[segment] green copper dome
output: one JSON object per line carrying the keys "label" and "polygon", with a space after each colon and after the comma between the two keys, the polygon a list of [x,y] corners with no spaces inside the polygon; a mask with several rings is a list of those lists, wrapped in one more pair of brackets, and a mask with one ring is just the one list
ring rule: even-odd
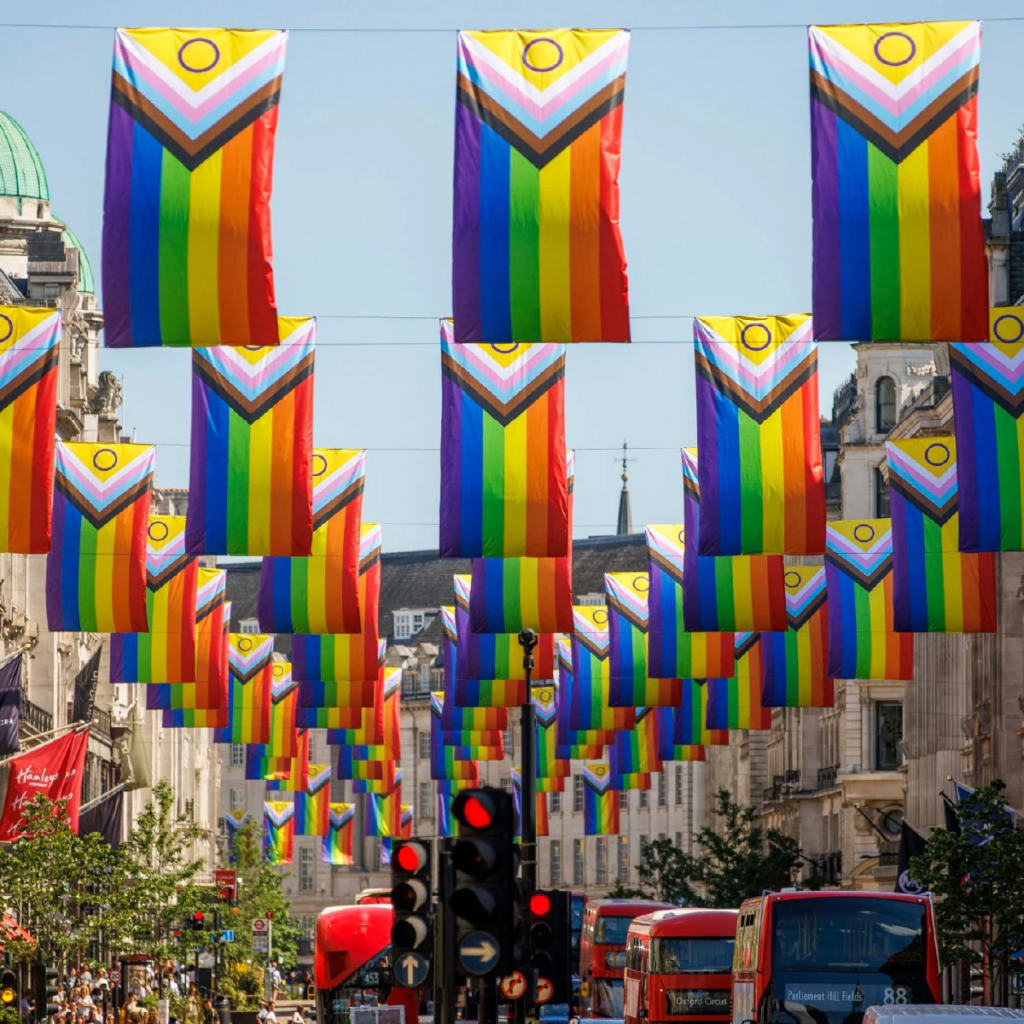
{"label": "green copper dome", "polygon": [[90,261],[82,244],[75,233],[69,226],[65,225],[62,239],[66,247],[78,249],[79,253],[80,271],[78,291],[84,293],[95,294],[95,288],[93,274]]}
{"label": "green copper dome", "polygon": [[49,200],[48,184],[44,167],[36,149],[20,125],[9,115],[0,110],[0,195],[34,199]]}

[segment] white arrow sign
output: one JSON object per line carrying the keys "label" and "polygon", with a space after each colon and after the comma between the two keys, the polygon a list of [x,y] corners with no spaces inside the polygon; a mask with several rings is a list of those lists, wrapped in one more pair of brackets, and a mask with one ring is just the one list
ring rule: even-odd
{"label": "white arrow sign", "polygon": [[417,953],[411,952],[401,957],[397,964],[398,980],[407,987],[411,988],[420,986],[425,979],[429,966],[424,957]]}
{"label": "white arrow sign", "polygon": [[492,959],[497,955],[498,950],[491,942],[484,940],[479,946],[463,946],[460,950],[461,954],[488,961]]}

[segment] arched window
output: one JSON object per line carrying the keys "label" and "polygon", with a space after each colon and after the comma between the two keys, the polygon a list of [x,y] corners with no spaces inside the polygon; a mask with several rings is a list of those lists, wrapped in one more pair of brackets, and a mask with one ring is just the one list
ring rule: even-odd
{"label": "arched window", "polygon": [[881,433],[887,433],[896,425],[896,388],[894,380],[890,377],[884,376],[877,380],[875,389],[876,411],[876,430]]}

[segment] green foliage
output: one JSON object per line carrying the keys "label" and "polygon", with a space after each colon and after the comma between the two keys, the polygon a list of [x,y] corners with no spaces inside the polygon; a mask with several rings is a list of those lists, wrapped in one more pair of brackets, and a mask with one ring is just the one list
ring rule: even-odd
{"label": "green foliage", "polygon": [[646,899],[651,897],[648,892],[640,888],[624,885],[621,881],[617,881],[615,885],[608,892],[608,898],[619,899]]}
{"label": "green foliage", "polygon": [[220,979],[220,986],[223,993],[229,998],[232,1008],[237,1010],[258,1009],[259,1003],[262,999],[264,990],[264,972],[263,968],[242,962],[233,962]]}
{"label": "green foliage", "polygon": [[679,906],[693,902],[693,892],[690,883],[696,872],[696,864],[694,859],[675,846],[671,840],[666,838],[652,841],[644,845],[639,874],[649,887],[647,897]]}
{"label": "green foliage", "polygon": [[12,1006],[0,1006],[0,1024],[23,1024],[20,1010]]}
{"label": "green foliage", "polygon": [[910,860],[910,874],[922,887],[935,895],[940,954],[944,962],[988,960],[991,969],[990,1002],[1005,1005],[1009,974],[1009,956],[1024,946],[1024,831],[1015,827],[1002,792],[1006,785],[998,779],[989,786],[981,788],[959,803],[960,833],[940,828],[932,829],[923,854]]}

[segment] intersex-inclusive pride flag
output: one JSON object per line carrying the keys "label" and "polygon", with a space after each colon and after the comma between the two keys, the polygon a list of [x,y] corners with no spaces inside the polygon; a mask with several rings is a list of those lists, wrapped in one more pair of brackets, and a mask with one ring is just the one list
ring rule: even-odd
{"label": "intersex-inclusive pride flag", "polygon": [[557,639],[558,659],[558,689],[556,695],[556,747],[555,756],[560,759],[596,760],[602,758],[605,745],[614,742],[615,731],[575,730],[570,727],[570,712],[575,683],[571,660],[571,638],[561,634]]}
{"label": "intersex-inclusive pride flag", "polygon": [[630,339],[626,266],[619,226],[618,172],[629,31],[564,29],[539,32],[503,31],[459,32],[458,46],[453,253],[453,301],[459,342],[552,341],[626,342]]}
{"label": "intersex-inclusive pride flag", "polygon": [[271,727],[271,681],[273,660],[274,637],[270,635],[230,633],[228,655],[229,669],[229,686],[228,697],[229,721],[227,726],[215,729],[214,740],[218,743],[269,743]]}
{"label": "intersex-inclusive pride flag", "polygon": [[613,774],[627,776],[662,771],[663,765],[659,758],[658,717],[656,708],[636,708],[636,728],[618,732],[609,752],[609,764]]}
{"label": "intersex-inclusive pride flag", "polygon": [[312,435],[315,320],[311,318],[279,318],[281,345],[196,349],[193,353],[190,482],[186,540],[190,552],[198,554],[309,556],[312,542]]}
{"label": "intersex-inclusive pride flag", "polygon": [[296,708],[298,693],[298,682],[293,679],[290,662],[274,662],[271,667],[270,680],[270,737],[268,741],[269,754],[276,757],[291,758],[298,755],[298,733],[296,723]]}
{"label": "intersex-inclusive pride flag", "polygon": [[346,696],[339,692],[335,698],[320,706],[367,706],[358,692],[371,693],[377,678],[380,659],[378,628],[378,613],[380,597],[382,531],[379,524],[363,522],[360,528],[358,596],[360,615],[360,632],[348,634],[295,635],[292,644],[293,673],[298,680],[322,683],[353,684],[352,693]]}
{"label": "intersex-inclusive pride flag", "polygon": [[701,502],[698,546],[700,555],[819,554],[824,551],[825,499],[820,439],[816,342],[812,338],[810,316],[804,315],[757,317],[703,317],[694,319],[698,444],[703,456],[698,462]]}
{"label": "intersex-inclusive pride flag", "polygon": [[564,345],[527,343],[455,345],[450,321],[441,320],[442,393],[440,545],[441,557],[568,557],[571,540],[564,414]]}
{"label": "intersex-inclusive pride flag", "polygon": [[368,837],[383,837],[398,838],[401,826],[401,787],[399,786],[387,794],[369,793],[364,803],[364,835]]}
{"label": "intersex-inclusive pride flag", "polygon": [[[369,764],[378,764],[383,766],[382,773],[384,778],[376,779],[352,779],[352,792],[355,793],[388,795],[394,792],[401,785],[402,777],[402,769],[393,762],[365,762]],[[340,747],[339,752],[350,751],[354,748]]]}
{"label": "intersex-inclusive pride flag", "polygon": [[984,341],[987,337],[988,284],[976,140],[981,21],[813,26],[809,29],[811,102],[813,239],[813,312],[816,337],[829,340]]}
{"label": "intersex-inclusive pride flag", "polygon": [[329,831],[322,841],[322,863],[338,866],[351,866],[354,862],[353,828],[355,817],[355,805],[351,803],[333,803],[329,803]]}
{"label": "intersex-inclusive pride flag", "polygon": [[619,793],[616,787],[617,783],[608,764],[600,763],[585,763],[581,767],[583,782],[584,806],[584,835],[613,835],[619,833]]}
{"label": "intersex-inclusive pride flag", "polygon": [[893,544],[891,519],[841,520],[828,522],[825,561],[829,611],[828,676],[841,679],[913,680],[913,636],[907,633],[895,633],[893,629]]}
{"label": "intersex-inclusive pride flag", "polygon": [[762,633],[760,643],[763,665],[761,702],[764,707],[831,707],[834,703],[834,681],[828,673],[829,620],[830,612],[824,566],[816,567],[787,568],[785,578],[789,629],[783,633]]}
{"label": "intersex-inclusive pride flag", "polygon": [[446,730],[442,724],[443,708],[446,701],[443,692],[433,692],[431,696],[431,749],[437,751],[438,773],[445,777],[448,757],[463,761],[499,761],[504,759],[505,753],[503,732],[498,730]]}
{"label": "intersex-inclusive pride flag", "polygon": [[771,729],[771,709],[763,706],[761,698],[763,674],[763,656],[761,648],[761,633],[737,633],[736,638],[736,674],[729,679],[708,679],[705,684],[708,690],[705,723],[709,729]]}
{"label": "intersex-inclusive pride flag", "polygon": [[573,730],[609,730],[632,729],[635,724],[635,707],[613,707],[610,702],[608,610],[602,606],[574,606],[574,630],[571,649],[572,681],[570,700],[570,725]]}
{"label": "intersex-inclusive pride flag", "polygon": [[[471,631],[470,612],[472,577],[467,574],[456,574],[454,578],[457,642],[457,678],[488,681],[493,680],[525,680],[523,649],[518,640],[518,634],[478,634]],[[554,634],[540,634],[534,652],[534,666],[531,677],[537,681],[554,679]]]}
{"label": "intersex-inclusive pride flag", "polygon": [[[381,742],[379,737],[383,736],[385,699],[385,676],[393,671],[380,664],[377,681],[372,687],[359,685],[355,694],[363,703],[352,705],[333,698],[346,696],[345,690],[352,688],[350,684],[303,682],[299,683],[297,721],[303,727],[328,729],[328,743],[364,742]],[[356,734],[365,738],[357,739]]]}
{"label": "intersex-inclusive pride flag", "polygon": [[614,707],[672,706],[679,700],[679,678],[652,678],[648,676],[647,647],[649,578],[647,573],[606,573],[604,579],[609,625],[609,704]]}
{"label": "intersex-inclusive pride flag", "polygon": [[536,739],[535,746],[536,778],[540,780],[567,777],[570,773],[571,765],[569,759],[558,759],[557,754],[557,712],[558,690],[557,686],[549,684],[533,688],[531,696],[534,707]]}
{"label": "intersex-inclusive pride flag", "polygon": [[455,606],[442,606],[440,614],[444,657],[444,693],[458,707],[511,707],[523,705],[527,698],[525,678],[516,679],[486,680],[460,678],[462,674],[458,664],[458,633],[457,612]]}
{"label": "intersex-inclusive pride flag", "polygon": [[949,349],[954,411],[953,425],[957,448],[959,495],[959,549],[964,552],[1024,550],[1024,488],[1022,468],[1024,461],[1024,309],[1013,307],[990,309],[990,340],[986,343],[951,342]]}
{"label": "intersex-inclusive pride flag", "polygon": [[269,744],[246,744],[245,749],[245,772],[244,776],[247,781],[265,781],[289,778],[291,764],[291,758],[284,759],[271,756],[268,751]]}
{"label": "intersex-inclusive pride flag", "polygon": [[957,458],[955,441],[949,437],[887,441],[893,545],[893,629],[899,632],[996,632],[996,567],[993,553],[961,553],[959,547]]}
{"label": "intersex-inclusive pride flag", "polygon": [[22,553],[45,553],[50,551],[59,352],[62,325],[61,312],[50,308],[0,306],[0,551]]}
{"label": "intersex-inclusive pride flag", "polygon": [[687,632],[684,623],[684,569],[686,557],[685,526],[678,525],[647,525],[646,530],[649,587],[648,595],[647,670],[652,678],[702,678],[731,675],[734,669],[733,632]]}
{"label": "intersex-inclusive pride flag", "polygon": [[287,38],[287,31],[206,29],[140,28],[116,30],[107,147],[103,234],[103,294],[107,347],[277,344],[277,316],[271,260],[270,204],[275,134]]}
{"label": "intersex-inclusive pride flag", "polygon": [[185,550],[185,517],[150,515],[147,530],[146,565],[148,633],[112,634],[110,648],[110,682],[115,683],[194,683],[196,678],[196,630],[198,561]]}
{"label": "intersex-inclusive pride flag", "polygon": [[295,814],[293,801],[289,799],[285,801],[264,801],[264,832],[263,843],[265,860],[275,865],[286,865],[292,863],[295,828]]}
{"label": "intersex-inclusive pride flag", "polygon": [[260,628],[268,632],[332,634],[360,632],[360,620],[358,598],[359,554],[366,453],[362,450],[315,448],[313,452],[313,535],[310,557],[264,557],[261,573],[257,609]]}
{"label": "intersex-inclusive pride flag", "polygon": [[330,785],[332,774],[331,766],[322,764],[309,764],[308,769],[308,779],[305,789],[296,791],[294,798],[296,823],[295,835],[325,837],[329,835],[329,817]]}
{"label": "intersex-inclusive pride flag", "polygon": [[144,632],[148,630],[146,588],[146,540],[155,456],[153,445],[72,443],[56,444],[56,462],[52,545],[46,562],[46,604],[48,628],[54,632]]}
{"label": "intersex-inclusive pride flag", "polygon": [[724,729],[712,729],[706,725],[709,691],[704,681],[684,679],[680,705],[670,709],[659,709],[663,715],[659,720],[659,747],[662,757],[666,759],[664,752],[669,746],[684,747],[714,745],[727,745],[729,741],[728,731]]}
{"label": "intersex-inclusive pride flag", "polygon": [[700,490],[697,448],[683,448],[682,453],[684,488],[684,536],[691,539],[684,547],[683,576],[683,614],[685,631],[693,632],[781,630],[786,628],[785,593],[783,579],[784,565],[782,555],[701,556],[698,551],[700,516]]}
{"label": "intersex-inclusive pride flag", "polygon": [[455,705],[453,701],[444,699],[444,692],[439,694],[441,701],[441,728],[447,730],[503,731],[508,728],[509,722],[508,707],[462,707]]}
{"label": "intersex-inclusive pride flag", "polygon": [[[402,672],[401,668],[381,666],[372,707],[360,708],[334,707],[320,710],[321,716],[326,712],[327,725],[319,725],[327,729],[327,740],[330,745],[376,746],[391,743],[398,722]],[[382,752],[385,758],[396,757],[392,745]]]}

